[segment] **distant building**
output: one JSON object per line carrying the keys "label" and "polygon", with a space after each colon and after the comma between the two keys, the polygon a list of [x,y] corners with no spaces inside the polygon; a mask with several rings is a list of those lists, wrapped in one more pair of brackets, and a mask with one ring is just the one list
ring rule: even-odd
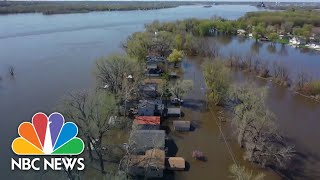
{"label": "distant building", "polygon": [[146,176],[149,178],[159,178],[163,177],[163,172],[165,168],[165,151],[160,149],[151,149],[146,151],[145,155],[132,155],[124,157],[124,161],[123,159],[124,164],[127,164],[128,168],[128,173],[135,176]]}
{"label": "distant building", "polygon": [[165,148],[165,137],[166,135],[164,130],[136,130],[132,132],[130,138],[130,143],[133,149],[133,153],[138,154],[143,154],[148,150],[156,148],[159,149],[164,150]]}
{"label": "distant building", "polygon": [[133,124],[136,128],[136,129],[141,130],[159,130],[160,128],[160,116],[138,116],[134,119]]}
{"label": "distant building", "polygon": [[304,39],[296,37],[293,37],[293,38],[289,40],[289,43],[293,45],[301,45],[306,44],[306,41]]}
{"label": "distant building", "polygon": [[266,6],[264,2],[260,2],[257,6],[258,7],[265,8]]}
{"label": "distant building", "polygon": [[246,31],[242,29],[238,29],[237,32],[238,35],[245,35],[246,33]]}

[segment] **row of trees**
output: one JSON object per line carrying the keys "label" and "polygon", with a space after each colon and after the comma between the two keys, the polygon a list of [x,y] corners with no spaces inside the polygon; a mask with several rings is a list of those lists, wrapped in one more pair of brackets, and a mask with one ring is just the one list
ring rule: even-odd
{"label": "row of trees", "polygon": [[[83,156],[88,156],[89,160],[86,163],[93,166],[99,165],[103,177],[107,173],[111,173],[106,171],[106,163],[118,164],[123,156],[126,152],[122,145],[114,141],[112,137],[115,132],[124,131],[128,130],[132,122],[127,116],[125,107],[123,111],[122,105],[130,99],[135,97],[137,89],[144,76],[143,71],[143,65],[134,59],[130,58],[125,55],[112,55],[110,56],[101,58],[97,60],[94,73],[97,80],[96,87],[90,90],[79,90],[68,93],[63,99],[59,107],[59,111],[64,114],[67,120],[75,122],[78,126],[80,130],[79,132],[86,145],[86,154]],[[73,171],[67,170],[68,178],[76,177]]]}
{"label": "row of trees", "polygon": [[52,14],[75,13],[84,13],[92,11],[117,11],[140,10],[149,10],[154,9],[169,8],[176,7],[183,4],[193,4],[186,2],[168,2],[170,1],[164,2],[124,2],[121,3],[117,2],[22,2],[0,1],[0,14],[25,13],[35,13]]}
{"label": "row of trees", "polygon": [[266,107],[266,88],[257,88],[250,84],[245,84],[233,88],[230,94],[230,98],[234,104],[234,113],[235,115],[232,123],[237,131],[237,137],[239,145],[246,150],[245,153],[245,159],[260,165],[263,167],[270,167],[276,169],[287,168],[287,166],[294,155],[294,147],[289,145],[279,131],[275,122],[276,118],[274,114]]}
{"label": "row of trees", "polygon": [[280,34],[286,35],[287,33],[302,37],[309,41],[311,36],[313,36],[314,40],[320,40],[320,34],[316,27],[320,27],[319,19],[320,13],[316,11],[284,11],[280,12],[249,12],[244,16],[236,20],[227,20],[216,16],[210,19],[197,19],[193,18],[180,21],[161,23],[158,20],[146,26],[147,31],[151,32],[162,31],[170,32],[177,35],[176,39],[178,47],[182,48],[184,40],[190,38],[189,36],[201,37],[210,36],[216,34],[221,34],[232,35],[236,34],[238,29],[243,29],[247,32],[252,32],[255,39],[257,40],[263,37],[268,37],[271,42],[273,43],[277,41],[285,43],[287,41],[279,39]]}
{"label": "row of trees", "polygon": [[[275,115],[268,109],[265,102],[266,100],[266,88],[258,88],[251,84],[247,84],[232,86],[230,84],[230,76],[226,67],[225,62],[218,58],[207,60],[203,65],[203,71],[208,91],[207,92],[208,102],[217,105],[227,105],[232,108],[234,115],[232,122],[240,147],[245,149],[245,154],[244,158],[263,167],[270,167],[277,170],[286,169],[288,164],[290,164],[295,152],[293,146],[289,145],[286,139],[277,128]],[[237,173],[244,170],[239,167],[232,167],[231,171],[235,179],[237,179]],[[258,177],[261,178],[260,174]]]}
{"label": "row of trees", "polygon": [[296,91],[302,94],[307,96],[311,96],[318,100],[320,99],[320,86],[318,80],[313,80],[311,75],[307,73],[302,71],[295,74],[291,74],[286,64],[276,61],[274,61],[271,65],[265,60],[261,59],[257,57],[252,54],[247,54],[246,56],[242,56],[234,53],[230,53],[230,54],[226,61],[226,66],[232,69],[241,70],[248,72],[263,78],[270,78],[276,83],[283,86],[288,87],[292,87]]}

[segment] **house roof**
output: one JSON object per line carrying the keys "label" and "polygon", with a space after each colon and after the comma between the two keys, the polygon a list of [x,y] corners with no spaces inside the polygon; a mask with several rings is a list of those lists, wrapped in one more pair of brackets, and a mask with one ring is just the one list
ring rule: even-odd
{"label": "house roof", "polygon": [[146,124],[151,125],[160,125],[160,116],[137,116],[134,121],[133,123],[135,124],[142,125]]}
{"label": "house roof", "polygon": [[156,91],[157,89],[157,84],[155,83],[145,83],[147,84],[143,85],[142,89],[144,90],[142,91]]}
{"label": "house roof", "polygon": [[158,67],[158,65],[153,63],[149,63],[148,65],[147,63],[147,69],[157,69]]}
{"label": "house roof", "polygon": [[163,105],[162,101],[158,99],[153,99],[155,100],[140,100],[138,106],[139,107],[155,107],[155,105],[159,106]]}
{"label": "house roof", "polygon": [[184,158],[180,157],[169,157],[168,160],[170,168],[174,168],[183,169],[185,168],[185,162]]}
{"label": "house roof", "polygon": [[176,127],[190,128],[190,121],[173,121],[173,125]]}
{"label": "house roof", "polygon": [[164,150],[156,149],[151,149],[146,151],[145,155],[134,155],[126,156],[125,159],[129,162],[127,163],[131,166],[145,167],[150,166],[155,167],[160,169],[164,169],[165,167],[165,152]]}
{"label": "house roof", "polygon": [[132,143],[134,148],[139,150],[139,149],[150,148],[156,148],[163,149],[165,146],[165,131],[163,130],[136,130],[131,133],[130,141],[132,141],[129,143]]}
{"label": "house roof", "polygon": [[168,112],[166,113],[171,114],[180,114],[181,112],[180,108],[167,108],[168,110]]}

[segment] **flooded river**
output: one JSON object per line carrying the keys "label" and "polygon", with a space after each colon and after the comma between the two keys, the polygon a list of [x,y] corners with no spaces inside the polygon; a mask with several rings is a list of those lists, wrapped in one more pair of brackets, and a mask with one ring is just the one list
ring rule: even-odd
{"label": "flooded river", "polygon": [[[235,19],[250,11],[256,11],[256,7],[248,6],[214,6],[210,8],[204,8],[200,6],[182,6],[182,7],[149,11],[95,12],[83,14],[70,14],[46,16],[39,14],[24,14],[0,16],[0,82],[0,92],[1,136],[0,141],[3,148],[0,152],[1,159],[0,170],[2,177],[14,177],[19,173],[10,171],[10,158],[14,156],[10,147],[12,141],[17,135],[17,127],[23,121],[30,121],[31,116],[36,112],[41,111],[50,113],[60,98],[67,92],[74,89],[90,88],[93,83],[92,72],[96,58],[116,52],[122,52],[120,45],[128,35],[134,32],[143,30],[144,24],[154,20],[167,21],[192,17],[207,18],[216,15],[231,19]],[[177,179],[206,179],[227,179],[228,167],[232,162],[224,147],[214,120],[217,117],[209,112],[202,112],[203,101],[203,95],[202,91],[203,83],[199,65],[191,62],[185,62],[184,66],[185,72],[185,78],[191,79],[196,78],[198,90],[190,98],[196,104],[190,104],[186,109],[187,115],[198,123],[199,128],[194,131],[182,136],[178,135],[173,136],[179,149],[176,154],[185,157],[190,163],[190,171],[175,174]],[[270,97],[267,102],[278,117],[280,126],[287,135],[294,140],[297,148],[306,152],[308,158],[320,154],[320,144],[318,138],[320,134],[318,130],[320,123],[320,106],[304,98],[294,95],[285,89],[270,85]],[[276,50],[268,48],[268,44],[256,44],[251,40],[243,40],[236,38],[226,39],[221,37],[220,41],[226,46],[220,50],[226,55],[232,51],[245,52],[253,52],[265,59],[272,61],[276,60],[286,62],[294,72],[304,68],[311,72],[313,76],[320,77],[320,62],[319,54],[312,52],[306,52],[287,46],[276,45]],[[204,163],[192,161],[190,153],[197,148],[201,149],[208,157],[208,162]],[[316,171],[320,166],[314,165],[319,162],[310,158],[311,164],[309,174],[320,175]],[[242,160],[242,153],[234,143],[232,146],[238,160],[245,164]],[[15,78],[10,78],[7,71],[10,66],[14,66],[16,74]],[[274,175],[267,172],[269,179],[278,179]],[[255,80],[263,85],[269,82]],[[196,111],[188,111],[192,106]]]}

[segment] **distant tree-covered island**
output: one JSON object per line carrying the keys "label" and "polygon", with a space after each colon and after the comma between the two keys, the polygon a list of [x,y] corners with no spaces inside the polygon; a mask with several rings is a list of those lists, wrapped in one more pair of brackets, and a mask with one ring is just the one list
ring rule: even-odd
{"label": "distant tree-covered island", "polygon": [[[0,14],[5,14],[28,13],[41,13],[46,15],[55,14],[78,13],[85,13],[95,11],[118,11],[141,10],[151,10],[156,9],[171,8],[176,7],[182,5],[192,5],[196,3],[188,1],[190,2],[185,1],[185,2],[179,1],[181,2],[173,1],[143,1],[145,2],[137,1],[123,1],[119,2],[113,1],[95,1],[91,2],[85,1],[87,2],[79,1],[62,1],[64,2],[52,1],[48,2],[42,1],[2,1],[0,4]],[[197,3],[206,4],[210,4],[210,2],[196,2]]]}

